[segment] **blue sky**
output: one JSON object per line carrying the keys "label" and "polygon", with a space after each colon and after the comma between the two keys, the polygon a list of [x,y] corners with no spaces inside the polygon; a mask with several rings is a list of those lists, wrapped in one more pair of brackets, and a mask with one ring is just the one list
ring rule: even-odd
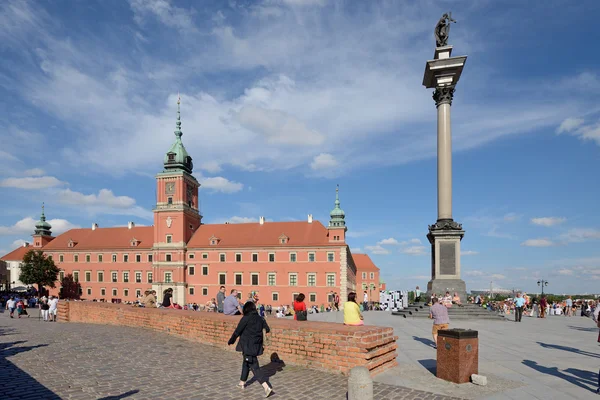
{"label": "blue sky", "polygon": [[338,182],[352,249],[369,253],[392,289],[427,285],[430,263],[427,226],[436,220],[436,111],[430,92],[421,85],[425,62],[433,57],[433,27],[442,14],[450,9],[457,21],[449,32],[455,55],[469,55],[453,104],[454,217],[466,230],[463,247],[463,276],[469,288],[504,287],[535,291],[537,278],[548,278],[553,292],[600,292],[600,217],[598,210],[600,152],[599,57],[596,47],[598,2],[417,2],[339,2],[289,0],[192,2],[159,0],[6,2],[0,2],[0,254],[28,239],[43,202],[56,234],[71,227],[124,225],[130,220],[149,226],[155,193],[154,174],[161,170],[163,155],[173,141],[177,93],[181,93],[183,142],[194,159],[196,177],[202,182],[201,206],[205,222],[272,220],[304,220],[309,212],[326,224]]}

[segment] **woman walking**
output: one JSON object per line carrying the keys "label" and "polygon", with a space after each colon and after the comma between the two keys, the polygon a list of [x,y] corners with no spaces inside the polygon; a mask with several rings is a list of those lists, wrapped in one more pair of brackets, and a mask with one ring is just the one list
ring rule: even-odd
{"label": "woman walking", "polygon": [[228,342],[228,345],[233,345],[239,336],[239,340],[235,350],[242,352],[243,359],[241,377],[238,387],[244,389],[249,375],[249,371],[252,370],[254,376],[259,383],[263,386],[266,398],[272,393],[272,389],[264,378],[260,370],[259,362],[257,357],[263,354],[264,349],[263,342],[263,329],[269,334],[270,328],[264,319],[259,316],[254,302],[248,301],[243,305],[243,316],[234,332]]}
{"label": "woman walking", "polygon": [[46,299],[42,299],[40,303],[40,308],[42,316],[44,321],[47,322],[49,321],[49,310],[50,306],[48,304]]}
{"label": "woman walking", "polygon": [[348,294],[348,301],[344,305],[344,325],[359,326],[364,324],[363,317],[360,312],[360,308],[356,300],[356,292],[352,292]]}

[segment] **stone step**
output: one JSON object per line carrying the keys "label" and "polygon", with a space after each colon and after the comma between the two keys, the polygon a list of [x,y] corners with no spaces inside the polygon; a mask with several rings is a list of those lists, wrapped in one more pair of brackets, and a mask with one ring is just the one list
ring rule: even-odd
{"label": "stone step", "polygon": [[[454,320],[482,319],[497,320],[507,320],[503,315],[490,312],[489,313],[475,314],[461,314],[449,315],[451,321]],[[399,316],[405,318],[409,318],[424,319],[428,318],[428,314],[420,313],[415,313],[411,314],[402,312],[392,312],[392,315]]]}

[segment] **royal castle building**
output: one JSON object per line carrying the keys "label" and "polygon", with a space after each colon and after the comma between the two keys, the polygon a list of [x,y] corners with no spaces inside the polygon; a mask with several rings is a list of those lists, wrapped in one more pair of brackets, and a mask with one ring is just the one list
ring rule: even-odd
{"label": "royal castle building", "polygon": [[[81,298],[133,301],[147,289],[156,289],[160,300],[165,289],[172,288],[175,301],[180,304],[196,303],[201,304],[215,297],[220,286],[225,285],[227,292],[235,287],[244,297],[250,292],[258,292],[262,303],[274,305],[291,304],[296,294],[305,293],[307,305],[327,304],[335,291],[343,302],[350,291],[360,291],[364,285],[357,286],[357,276],[364,267],[367,275],[358,275],[367,277],[370,282],[379,282],[379,271],[367,255],[353,256],[346,242],[345,214],[341,207],[337,188],[335,202],[327,226],[309,216],[305,221],[285,222],[267,222],[263,216],[258,223],[228,224],[203,224],[199,206],[199,183],[193,175],[193,163],[183,144],[179,105],[178,101],[175,141],[163,158],[164,169],[156,175],[156,202],[153,226],[136,226],[131,222],[125,227],[101,227],[96,224],[86,229],[72,229],[54,238],[43,211],[34,231],[32,244],[22,246],[1,258],[9,266],[11,282],[18,286],[19,265],[25,253],[31,249],[41,250],[61,268],[60,277],[70,273],[81,286]],[[59,294],[60,282],[50,294]],[[378,299],[378,292],[371,295],[374,302]]]}

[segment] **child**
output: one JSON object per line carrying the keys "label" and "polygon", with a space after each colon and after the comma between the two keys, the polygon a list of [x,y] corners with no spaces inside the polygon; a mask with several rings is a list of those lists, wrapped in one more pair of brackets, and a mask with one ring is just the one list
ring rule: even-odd
{"label": "child", "polygon": [[254,376],[263,387],[265,392],[265,397],[268,397],[273,391],[260,372],[259,362],[257,357],[263,354],[264,349],[263,342],[263,329],[269,334],[270,328],[264,319],[259,316],[254,302],[248,301],[243,305],[243,316],[234,332],[228,342],[228,346],[234,344],[237,338],[240,338],[236,347],[236,351],[242,352],[243,358],[241,377],[238,387],[244,390],[246,381],[248,379],[249,371],[252,370]]}

